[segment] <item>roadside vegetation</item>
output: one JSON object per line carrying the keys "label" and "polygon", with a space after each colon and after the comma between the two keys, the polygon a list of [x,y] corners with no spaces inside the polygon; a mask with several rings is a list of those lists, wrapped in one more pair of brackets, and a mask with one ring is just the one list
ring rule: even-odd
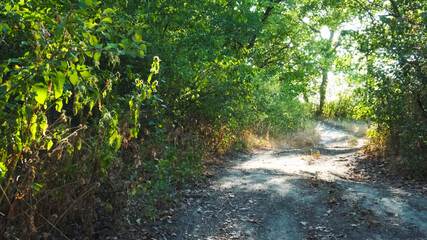
{"label": "roadside vegetation", "polygon": [[[426,36],[427,14],[423,1],[375,1],[371,4],[357,1],[254,1],[145,1],[129,0],[124,2],[83,0],[2,0],[0,5],[0,236],[6,239],[53,238],[89,238],[96,234],[95,220],[109,214],[119,232],[127,226],[162,217],[162,210],[172,207],[188,184],[204,180],[204,160],[230,151],[244,149],[288,136],[298,136],[297,131],[306,132],[309,145],[316,141],[311,119],[315,116],[346,120],[360,119],[373,124],[368,136],[371,140],[370,150],[403,167],[410,176],[422,178],[427,172],[427,141]],[[327,103],[324,98],[330,71],[343,72],[355,87],[337,102]],[[351,23],[360,18],[359,28],[344,28],[344,23]],[[317,93],[321,97],[315,102],[308,100]],[[330,36],[322,36],[325,28]]]}

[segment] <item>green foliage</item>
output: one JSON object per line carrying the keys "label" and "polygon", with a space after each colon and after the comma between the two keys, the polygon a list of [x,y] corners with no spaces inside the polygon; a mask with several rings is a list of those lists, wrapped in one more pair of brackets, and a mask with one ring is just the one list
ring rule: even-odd
{"label": "green foliage", "polygon": [[354,115],[354,110],[355,102],[353,102],[353,100],[352,96],[340,96],[338,100],[331,102],[326,103],[326,104],[323,111],[323,116],[333,119],[352,119]]}
{"label": "green foliage", "polygon": [[326,103],[323,112],[323,116],[330,119],[347,120],[352,120],[367,119],[371,116],[371,112],[367,102],[367,96],[365,92],[364,88],[356,88],[350,93],[340,93],[337,100],[330,102]]}
{"label": "green foliage", "polygon": [[[2,189],[0,207],[12,211],[18,202],[33,203],[43,213],[62,215],[58,220],[46,224],[44,216],[31,207],[16,212],[17,220],[7,224],[37,225],[39,232],[51,233],[56,228],[57,239],[74,232],[69,222],[79,216],[89,239],[92,233],[92,210],[96,201],[114,201],[118,204],[129,204],[128,200],[139,203],[141,216],[158,217],[157,209],[169,206],[187,183],[201,180],[204,158],[231,150],[245,131],[267,136],[278,136],[304,127],[310,115],[307,97],[319,90],[314,81],[334,67],[356,71],[348,58],[338,58],[338,45],[332,39],[320,39],[316,30],[326,25],[335,32],[352,16],[365,10],[352,1],[192,1],[188,2],[159,0],[152,1],[34,0],[0,1],[0,182]],[[347,40],[353,37],[358,40],[362,52],[366,54],[367,72],[357,73],[358,89],[351,95],[342,96],[338,102],[328,104],[324,113],[330,117],[371,119],[378,124],[377,136],[385,140],[398,139],[400,153],[416,152],[406,163],[411,166],[424,165],[426,140],[425,123],[425,41],[425,9],[419,9],[418,0],[413,3],[399,2],[399,8],[405,9],[405,15],[391,17],[383,16],[366,29],[365,35],[345,33]],[[68,204],[80,204],[85,211],[71,211]],[[118,193],[128,192],[126,200],[123,195],[105,196],[101,192]],[[28,238],[38,234],[34,231],[17,237]],[[325,92],[327,77],[320,89]],[[6,222],[0,231],[7,231]],[[387,3],[384,8],[394,11]],[[306,103],[299,102],[302,95]]]}
{"label": "green foliage", "polygon": [[426,7],[423,1],[390,1],[386,3],[378,2],[377,6],[382,6],[381,10],[372,5],[364,6],[379,11],[387,10],[387,15],[380,15],[378,20],[372,19],[364,33],[357,36],[360,43],[360,50],[366,55],[367,63],[367,72],[369,76],[365,90],[370,99],[366,103],[373,112],[368,117],[376,123],[376,133],[372,137],[375,145],[389,154],[400,156],[397,165],[405,167],[412,176],[426,176],[427,170],[427,104],[426,65],[427,61],[425,52],[427,40],[425,18]]}
{"label": "green foliage", "polygon": [[[0,205],[7,204],[12,212],[11,200],[31,201],[46,198],[52,199],[50,204],[66,204],[57,206],[59,210],[67,205],[64,198],[82,198],[93,190],[114,162],[123,139],[123,135],[138,136],[139,123],[128,121],[128,114],[138,119],[137,113],[143,109],[145,104],[156,108],[156,104],[149,100],[157,87],[157,81],[151,81],[152,76],[159,73],[159,57],[155,58],[146,85],[140,79],[140,74],[131,74],[132,66],[119,65],[121,59],[139,61],[145,56],[144,51],[146,47],[139,34],[122,27],[119,21],[115,24],[116,9],[102,7],[101,3],[88,0],[75,3],[71,1],[54,2],[46,0],[42,1],[0,2],[0,18],[2,19],[0,77],[1,90],[0,101],[0,182],[2,189]],[[126,92],[118,86],[124,82],[133,83],[134,87],[131,91]],[[72,189],[67,189],[68,184],[81,181]],[[93,201],[87,201],[84,206],[90,209]],[[128,107],[131,100],[139,105]],[[91,225],[91,219],[86,219],[85,224]],[[44,221],[37,216],[41,227]],[[29,219],[24,219],[21,223],[28,224]],[[59,194],[51,189],[61,189]],[[40,208],[44,207],[43,202],[39,202]]]}

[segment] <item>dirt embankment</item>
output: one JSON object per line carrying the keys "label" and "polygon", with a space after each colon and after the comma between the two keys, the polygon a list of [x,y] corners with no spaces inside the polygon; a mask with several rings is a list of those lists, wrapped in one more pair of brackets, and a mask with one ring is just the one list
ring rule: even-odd
{"label": "dirt embankment", "polygon": [[172,217],[166,219],[158,226],[153,228],[153,233],[157,234],[157,239],[427,239],[427,186],[419,183],[405,184],[392,183],[388,181],[373,181],[366,178],[373,170],[361,168],[359,164],[364,157],[359,148],[363,145],[363,139],[356,138],[343,131],[320,123],[317,127],[321,140],[317,147],[310,149],[292,149],[288,148],[264,149],[251,154],[239,154],[229,160],[206,185],[187,191],[185,201],[180,210]]}

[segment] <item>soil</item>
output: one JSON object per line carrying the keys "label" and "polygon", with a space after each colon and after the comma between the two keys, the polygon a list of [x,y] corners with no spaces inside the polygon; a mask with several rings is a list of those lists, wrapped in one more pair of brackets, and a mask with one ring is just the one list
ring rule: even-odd
{"label": "soil", "polygon": [[156,239],[342,239],[427,239],[427,185],[421,182],[393,180],[386,178],[382,164],[376,164],[374,168],[369,164],[371,160],[360,151],[365,140],[352,136],[348,133],[320,122],[317,127],[321,140],[317,146],[307,149],[293,149],[285,145],[279,148],[266,148],[250,153],[240,153],[229,157],[223,166],[218,166],[212,174],[207,183],[188,190],[181,206],[175,213],[166,217],[151,229]]}

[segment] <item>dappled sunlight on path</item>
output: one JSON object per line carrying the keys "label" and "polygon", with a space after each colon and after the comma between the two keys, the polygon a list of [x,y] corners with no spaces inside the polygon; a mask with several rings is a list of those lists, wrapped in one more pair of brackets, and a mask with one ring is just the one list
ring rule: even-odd
{"label": "dappled sunlight on path", "polygon": [[176,228],[180,230],[176,233],[176,239],[347,239],[394,239],[410,238],[421,239],[427,237],[427,200],[423,194],[412,190],[393,187],[386,184],[369,183],[352,179],[351,169],[358,157],[363,157],[359,150],[365,140],[356,138],[341,130],[319,122],[316,128],[322,138],[318,145],[307,149],[292,149],[288,148],[272,149],[264,149],[252,154],[246,153],[231,159],[224,167],[222,173],[212,180],[208,188],[194,190],[189,192],[185,212],[177,219]]}

